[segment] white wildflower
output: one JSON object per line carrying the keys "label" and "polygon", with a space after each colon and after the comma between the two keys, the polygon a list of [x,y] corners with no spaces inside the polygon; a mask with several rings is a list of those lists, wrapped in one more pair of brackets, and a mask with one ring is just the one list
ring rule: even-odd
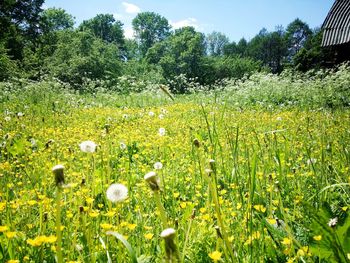
{"label": "white wildflower", "polygon": [[79,145],[81,150],[82,151],[88,153],[92,153],[96,151],[97,145],[92,141],[85,141],[83,142]]}
{"label": "white wildflower", "polygon": [[24,113],[22,112],[18,112],[17,115],[19,117],[23,117],[24,115]]}
{"label": "white wildflower", "polygon": [[11,120],[11,117],[9,116],[7,116],[3,119],[8,122]]}
{"label": "white wildflower", "polygon": [[156,162],[154,165],[154,169],[159,170],[161,170],[163,168],[163,164],[160,162]]}
{"label": "white wildflower", "polygon": [[162,231],[160,236],[163,238],[172,238],[175,234],[176,233],[175,229],[171,228],[168,228]]}
{"label": "white wildflower", "polygon": [[120,148],[121,150],[125,150],[127,147],[127,145],[125,143],[121,142],[120,143]]}
{"label": "white wildflower", "polygon": [[124,201],[128,196],[128,190],[125,185],[119,184],[113,184],[111,185],[110,185],[106,192],[107,197],[111,202],[115,203]]}
{"label": "white wildflower", "polygon": [[161,136],[165,136],[166,132],[165,128],[160,128],[159,131],[159,135]]}
{"label": "white wildflower", "polygon": [[147,114],[151,117],[154,117],[155,115],[155,113],[151,111]]}
{"label": "white wildflower", "polygon": [[335,227],[338,222],[338,218],[337,217],[330,219],[330,221],[328,222],[328,226],[331,227]]}
{"label": "white wildflower", "polygon": [[160,182],[159,177],[158,177],[156,172],[152,171],[151,171],[144,176],[144,180],[148,183],[152,191],[158,191],[160,188]]}

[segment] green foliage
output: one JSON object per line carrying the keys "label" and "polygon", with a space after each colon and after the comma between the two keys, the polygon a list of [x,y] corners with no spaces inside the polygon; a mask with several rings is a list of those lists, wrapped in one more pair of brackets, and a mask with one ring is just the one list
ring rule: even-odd
{"label": "green foliage", "polygon": [[2,81],[13,76],[15,76],[18,70],[16,63],[12,60],[10,58],[7,53],[7,51],[4,46],[4,44],[0,42],[0,81]]}
{"label": "green foliage", "polygon": [[332,54],[330,49],[321,47],[322,38],[323,34],[323,31],[317,28],[307,40],[304,45],[299,51],[293,58],[293,64],[295,68],[301,71],[305,71],[313,69],[319,69],[324,66],[327,61],[332,61]]}
{"label": "green foliage", "polygon": [[220,56],[224,54],[224,47],[229,44],[229,40],[227,36],[222,33],[214,31],[213,32],[207,35],[205,39],[207,51],[207,54],[214,56]]}
{"label": "green foliage", "polygon": [[14,59],[22,59],[23,57],[22,51],[26,40],[33,41],[38,34],[38,28],[40,17],[41,7],[44,1],[45,0],[21,0],[17,1],[11,0],[2,0],[0,6],[0,41],[3,41],[5,43],[5,47],[9,50],[9,55]]}
{"label": "green foliage", "polygon": [[239,79],[252,74],[257,71],[261,69],[261,63],[252,59],[248,58],[244,58],[237,56],[232,56],[228,57],[226,56],[224,57],[207,57],[203,59],[203,74],[202,78],[204,83],[212,84],[223,79]]}
{"label": "green foliage", "polygon": [[40,27],[44,35],[52,32],[61,30],[72,29],[74,25],[74,20],[73,16],[67,13],[64,9],[60,8],[49,8],[44,10],[41,14]]}
{"label": "green foliage", "polygon": [[147,53],[148,49],[152,47],[156,43],[160,42],[166,39],[170,34],[170,26],[167,19],[158,14],[151,12],[143,12],[138,14],[133,20],[132,23],[136,36],[136,39],[139,44],[140,52],[143,56]]}
{"label": "green foliage", "polygon": [[80,31],[89,32],[93,34],[97,38],[99,38],[109,43],[113,43],[119,46],[119,50],[124,48],[125,41],[122,26],[124,25],[119,21],[115,20],[112,14],[99,14],[93,18],[88,20],[83,21],[79,28]]}
{"label": "green foliage", "polygon": [[328,203],[325,203],[318,211],[314,211],[314,209],[310,207],[310,212],[313,211],[309,215],[312,220],[311,228],[311,237],[320,236],[321,240],[316,241],[312,239],[310,248],[311,252],[320,260],[324,260],[328,262],[340,263],[342,262],[347,263],[349,259],[347,255],[350,254],[350,217],[343,212],[341,217],[337,217],[332,211]]}
{"label": "green foliage", "polygon": [[286,39],[289,53],[288,56],[289,62],[293,56],[297,54],[299,50],[303,47],[305,43],[312,34],[312,32],[308,25],[304,22],[297,18],[287,26],[286,31],[285,37]]}
{"label": "green foliage", "polygon": [[[188,78],[194,78],[201,75],[201,60],[205,53],[205,47],[203,34],[196,32],[194,28],[190,27],[186,27],[181,29],[176,30],[174,35],[163,41],[153,46],[145,56],[148,63],[161,65],[163,72],[163,77],[169,80],[172,79],[176,76],[183,74]],[[172,87],[174,92],[183,92],[183,90],[177,90]]]}
{"label": "green foliage", "polygon": [[100,39],[95,37],[87,32],[81,32],[61,31],[58,36],[57,47],[52,56],[45,58],[44,67],[48,73],[58,78],[63,81],[70,83],[78,88],[83,84],[85,78],[96,80],[105,80],[110,78],[114,79],[120,75],[121,71],[120,53],[116,45],[111,43],[107,43]]}
{"label": "green foliage", "polygon": [[256,60],[262,61],[263,65],[269,67],[273,73],[277,73],[281,72],[283,68],[282,63],[285,56],[287,52],[284,36],[283,30],[281,29],[273,32],[269,32],[264,28],[260,33],[251,40],[248,46],[247,50],[247,54],[251,57]]}

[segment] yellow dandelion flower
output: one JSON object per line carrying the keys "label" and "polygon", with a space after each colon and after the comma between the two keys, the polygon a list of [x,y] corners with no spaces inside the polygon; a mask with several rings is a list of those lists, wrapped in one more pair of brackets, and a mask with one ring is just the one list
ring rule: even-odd
{"label": "yellow dandelion flower", "polygon": [[273,225],[277,224],[277,220],[273,218],[269,218],[265,220],[270,224]]}
{"label": "yellow dandelion flower", "polygon": [[128,224],[127,227],[129,230],[134,230],[135,229],[137,225],[135,224]]}
{"label": "yellow dandelion flower", "polygon": [[4,232],[8,230],[9,228],[6,226],[0,226],[0,232]]}
{"label": "yellow dandelion flower", "polygon": [[44,241],[44,243],[55,243],[57,241],[57,237],[53,235],[49,235],[51,236],[45,236]]}
{"label": "yellow dandelion flower", "polygon": [[17,260],[8,260],[7,263],[19,263],[21,261]]}
{"label": "yellow dandelion flower", "polygon": [[99,215],[99,213],[95,211],[91,211],[89,214],[90,217],[95,218]]}
{"label": "yellow dandelion flower", "polygon": [[6,232],[5,234],[7,238],[11,239],[12,238],[16,236],[16,232]]}
{"label": "yellow dandelion flower", "polygon": [[281,242],[282,244],[288,246],[292,244],[292,240],[289,238],[283,238],[283,240]]}
{"label": "yellow dandelion flower", "polygon": [[148,233],[144,235],[145,239],[150,240],[153,238],[154,234],[150,233]]}
{"label": "yellow dandelion flower", "polygon": [[185,202],[181,202],[180,205],[180,207],[184,209],[185,207],[186,209],[187,203]]}
{"label": "yellow dandelion flower", "polygon": [[318,236],[314,236],[313,239],[316,241],[320,241],[322,238],[322,236],[320,235],[316,235]]}
{"label": "yellow dandelion flower", "polygon": [[214,252],[208,254],[211,259],[215,262],[221,260],[222,253],[218,251],[214,251]]}
{"label": "yellow dandelion flower", "polygon": [[263,213],[266,212],[266,208],[262,205],[254,205],[254,207],[253,205],[254,209],[258,211]]}
{"label": "yellow dandelion flower", "polygon": [[179,192],[175,192],[174,194],[173,192],[173,197],[176,198],[178,198],[180,194]]}
{"label": "yellow dandelion flower", "polygon": [[93,198],[90,197],[86,199],[86,203],[88,204],[92,204],[94,202],[94,198]]}
{"label": "yellow dandelion flower", "polygon": [[106,223],[101,223],[100,225],[102,229],[107,230],[111,229],[114,227],[110,224]]}
{"label": "yellow dandelion flower", "polygon": [[113,211],[108,211],[108,212],[104,214],[105,215],[103,216],[112,217],[117,213]]}
{"label": "yellow dandelion flower", "polygon": [[28,205],[32,206],[38,203],[36,202],[38,201],[33,200],[29,200],[27,203]]}

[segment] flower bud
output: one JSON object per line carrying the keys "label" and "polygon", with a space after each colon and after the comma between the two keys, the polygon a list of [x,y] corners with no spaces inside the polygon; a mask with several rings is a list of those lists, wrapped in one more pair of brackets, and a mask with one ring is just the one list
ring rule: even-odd
{"label": "flower bud", "polygon": [[152,171],[148,173],[144,176],[145,181],[148,182],[148,183],[150,187],[153,191],[157,191],[160,190],[159,181],[159,179],[156,172]]}
{"label": "flower bud", "polygon": [[169,261],[172,262],[176,262],[176,259],[179,260],[179,257],[177,247],[174,240],[176,231],[172,228],[168,228],[164,230],[163,230],[160,236],[164,239],[165,243],[165,250]]}
{"label": "flower bud", "polygon": [[193,145],[198,148],[200,147],[200,143],[198,139],[196,137],[193,141]]}
{"label": "flower bud", "polygon": [[55,177],[55,180],[56,186],[62,186],[64,183],[64,166],[62,165],[57,165],[52,168],[52,171]]}

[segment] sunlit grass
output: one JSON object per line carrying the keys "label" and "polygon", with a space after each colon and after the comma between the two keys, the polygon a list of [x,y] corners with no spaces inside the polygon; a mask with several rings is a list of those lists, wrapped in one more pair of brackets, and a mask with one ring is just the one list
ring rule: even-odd
{"label": "sunlit grass", "polygon": [[[296,261],[314,262],[321,258],[345,262],[350,252],[340,235],[335,248],[330,245],[333,237],[349,224],[350,192],[350,119],[349,110],[322,110],[306,111],[291,107],[287,109],[241,108],[226,102],[225,97],[209,97],[203,102],[195,97],[176,98],[174,102],[162,94],[138,96],[123,99],[109,95],[99,95],[95,100],[84,95],[71,95],[62,91],[40,94],[42,100],[35,104],[32,98],[7,100],[1,105],[0,206],[0,261],[18,260],[22,262],[54,262],[58,252],[62,252],[63,262],[109,262],[129,262],[135,253],[139,262],[160,262],[171,259],[186,262],[236,261],[241,262],[288,262]],[[107,196],[106,191],[114,183],[125,185],[128,190],[126,199],[113,203]],[[161,233],[167,227],[177,231],[172,240],[177,253],[170,257]],[[64,165],[64,186],[58,188],[51,170],[57,164]],[[157,173],[159,189],[154,190],[144,178],[151,170]],[[82,151],[82,142],[94,142],[98,147],[93,151]],[[56,233],[62,233],[62,247],[58,245]],[[333,228],[327,224],[333,218],[339,219]],[[60,231],[56,223],[59,212],[61,216]],[[109,231],[117,234],[118,239],[105,233]],[[61,195],[60,202],[55,199]]]}

